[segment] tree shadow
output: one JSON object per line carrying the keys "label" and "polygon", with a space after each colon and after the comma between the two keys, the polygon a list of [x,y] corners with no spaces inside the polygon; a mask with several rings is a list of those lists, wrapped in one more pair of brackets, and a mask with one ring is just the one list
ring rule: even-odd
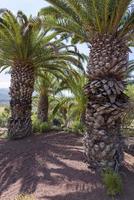
{"label": "tree shadow", "polygon": [[124,167],[126,166],[122,167],[122,168],[121,172],[123,181],[123,191],[120,197],[121,200],[134,200],[134,164],[133,166],[129,167],[131,166]]}
{"label": "tree shadow", "polygon": [[[96,194],[101,196],[99,200],[104,196],[103,200],[107,198],[106,194],[100,181],[100,177],[92,171],[87,169],[83,161],[83,156],[81,139],[75,135],[71,134],[58,134],[44,135],[36,137],[30,137],[23,140],[15,141],[5,141],[7,140],[0,141],[0,195],[4,200],[3,195],[5,196],[10,194],[14,197],[17,193],[26,193],[28,194],[35,193],[38,188],[38,197],[43,198],[44,190],[46,195],[43,199],[60,200],[73,200],[78,199],[78,196],[85,200],[91,195],[91,200],[95,197]],[[63,195],[55,194],[55,196],[49,195],[51,188],[61,189],[64,184],[64,190],[69,194]],[[130,176],[132,177],[132,173]]]}
{"label": "tree shadow", "polygon": [[103,194],[101,189],[94,189],[91,191],[83,191],[79,192],[75,191],[77,192],[72,192],[67,194],[63,194],[54,196],[44,196],[40,199],[51,200],[111,200],[111,198]]}

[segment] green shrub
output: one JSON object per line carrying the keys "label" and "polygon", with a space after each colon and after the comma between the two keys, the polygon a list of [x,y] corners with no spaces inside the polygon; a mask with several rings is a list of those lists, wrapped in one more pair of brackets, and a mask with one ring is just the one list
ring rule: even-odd
{"label": "green shrub", "polygon": [[123,135],[128,136],[134,136],[134,102],[130,102],[128,109],[123,119],[122,127],[123,131]]}
{"label": "green shrub", "polygon": [[33,124],[33,131],[34,133],[39,132],[40,132],[40,123],[37,119],[37,121],[34,121]]}
{"label": "green shrub", "polygon": [[48,122],[42,122],[39,120],[37,118],[34,114],[32,117],[33,131],[33,132],[38,134],[42,133],[47,132],[51,129],[50,123]]}
{"label": "green shrub", "polygon": [[41,133],[46,132],[50,130],[50,126],[48,122],[44,122],[40,124],[40,131]]}
{"label": "green shrub", "polygon": [[72,125],[72,131],[76,133],[84,133],[85,129],[85,128],[84,124],[78,121],[75,121]]}
{"label": "green shrub", "polygon": [[14,200],[37,200],[32,196],[34,195],[31,195],[21,194],[17,196]]}
{"label": "green shrub", "polygon": [[69,133],[73,131],[71,128],[65,127],[63,128],[64,132]]}
{"label": "green shrub", "polygon": [[60,131],[65,130],[61,127],[53,126],[51,128],[52,131]]}
{"label": "green shrub", "polygon": [[134,136],[134,84],[131,84],[127,85],[126,93],[130,99],[129,100],[129,106],[123,119],[122,125],[123,133],[126,136]]}
{"label": "green shrub", "polygon": [[120,175],[115,172],[109,169],[108,170],[104,170],[106,171],[102,173],[102,176],[103,182],[107,190],[107,194],[113,197],[114,197],[118,194],[122,192],[122,181]]}
{"label": "green shrub", "polygon": [[9,116],[10,118],[10,112],[9,107],[8,109],[7,107],[3,109],[5,110],[1,113],[0,114],[0,127],[7,127],[8,121]]}

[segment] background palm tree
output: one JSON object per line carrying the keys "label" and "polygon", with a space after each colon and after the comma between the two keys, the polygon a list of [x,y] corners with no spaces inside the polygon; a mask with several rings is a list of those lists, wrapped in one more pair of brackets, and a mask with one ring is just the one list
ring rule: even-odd
{"label": "background palm tree", "polygon": [[[36,86],[36,90],[39,94],[38,113],[38,119],[42,122],[48,121],[49,98],[49,95],[52,94],[54,95],[57,89],[56,87],[58,87],[62,79],[66,76],[67,72],[74,68],[83,70],[83,66],[82,62],[85,60],[85,56],[84,55],[80,55],[76,47],[72,45],[65,45],[61,40],[63,39],[60,39],[55,41],[54,42],[49,44],[50,46],[51,44],[54,49],[53,49],[56,53],[57,58],[50,61],[52,62],[48,63],[47,61],[47,66],[45,67],[46,62],[45,64],[44,62],[44,66],[47,70],[46,71],[38,70],[37,77]],[[52,66],[56,67],[53,70]],[[49,66],[50,64],[50,68]]]}
{"label": "background palm tree", "polygon": [[61,81],[59,82],[59,86],[56,91],[55,90],[56,95],[54,98],[54,102],[55,102],[53,107],[53,116],[55,116],[63,120],[61,120],[64,127],[72,128],[73,124],[81,124],[81,127],[84,121],[85,115],[85,111],[86,107],[87,97],[85,96],[83,88],[86,82],[86,77],[84,71],[73,69],[67,69],[65,73],[61,75]]}
{"label": "background palm tree", "polygon": [[88,102],[86,112],[86,116],[87,132],[84,139],[85,143],[85,154],[86,154],[88,163],[93,167],[97,169],[111,167],[117,171],[123,160],[123,153],[121,135],[120,129],[121,125],[121,120],[128,105],[128,99],[124,92],[125,86],[124,82],[128,65],[128,55],[129,49],[128,47],[131,43],[134,27],[134,12],[129,12],[128,9],[132,1],[130,0],[78,0],[70,0],[66,1],[62,0],[46,0],[53,5],[41,10],[40,15],[44,15],[44,25],[58,32],[67,33],[73,38],[73,42],[85,42],[89,44],[90,50],[90,54],[88,68],[88,77],[90,81],[85,88],[86,93],[88,98]]}
{"label": "background palm tree", "polygon": [[72,110],[72,115],[83,123],[85,123],[85,115],[86,107],[87,97],[85,96],[83,88],[86,83],[86,75],[84,70],[79,70],[71,69],[67,71],[61,83],[61,88],[58,89],[61,91],[66,91],[70,92],[70,97],[68,98],[66,98],[70,100],[70,107],[73,111]]}
{"label": "background palm tree", "polygon": [[37,80],[36,87],[36,91],[39,93],[38,108],[37,112],[38,118],[41,122],[46,122],[48,121],[48,117],[49,101],[49,93],[52,88],[54,81],[53,82],[54,77],[50,74],[46,72],[41,75],[43,76],[40,76]]}

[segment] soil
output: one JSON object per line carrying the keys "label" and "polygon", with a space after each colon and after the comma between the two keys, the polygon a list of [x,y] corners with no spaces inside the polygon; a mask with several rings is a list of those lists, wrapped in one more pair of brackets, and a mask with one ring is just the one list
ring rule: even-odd
{"label": "soil", "polygon": [[[36,136],[30,137],[22,140],[14,141],[9,141],[5,139],[0,139],[0,200],[13,200],[19,193],[33,194],[36,200],[111,200],[111,198],[107,196],[105,189],[98,174],[97,174],[92,170],[87,168],[86,163],[83,162],[84,159],[82,143],[82,137],[78,135],[65,133],[51,133],[46,135]],[[118,200],[134,200],[134,157],[126,153],[124,166],[121,171],[122,176],[123,180],[123,193],[118,198]]]}

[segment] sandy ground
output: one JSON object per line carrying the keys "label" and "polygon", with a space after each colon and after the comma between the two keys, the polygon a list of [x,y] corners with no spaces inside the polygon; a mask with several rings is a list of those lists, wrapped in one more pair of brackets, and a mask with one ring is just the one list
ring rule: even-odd
{"label": "sandy ground", "polygon": [[[52,133],[50,134],[44,135],[26,138],[27,139],[16,141],[0,140],[0,200],[14,200],[15,196],[20,193],[24,193],[33,194],[36,200],[110,200],[111,198],[106,195],[106,192],[102,184],[99,176],[93,171],[87,168],[86,164],[83,162],[84,158],[83,154],[82,139],[80,136],[72,134],[58,133]],[[124,185],[123,194],[117,200],[134,200],[134,157],[126,153],[125,165],[121,172],[123,180]]]}

